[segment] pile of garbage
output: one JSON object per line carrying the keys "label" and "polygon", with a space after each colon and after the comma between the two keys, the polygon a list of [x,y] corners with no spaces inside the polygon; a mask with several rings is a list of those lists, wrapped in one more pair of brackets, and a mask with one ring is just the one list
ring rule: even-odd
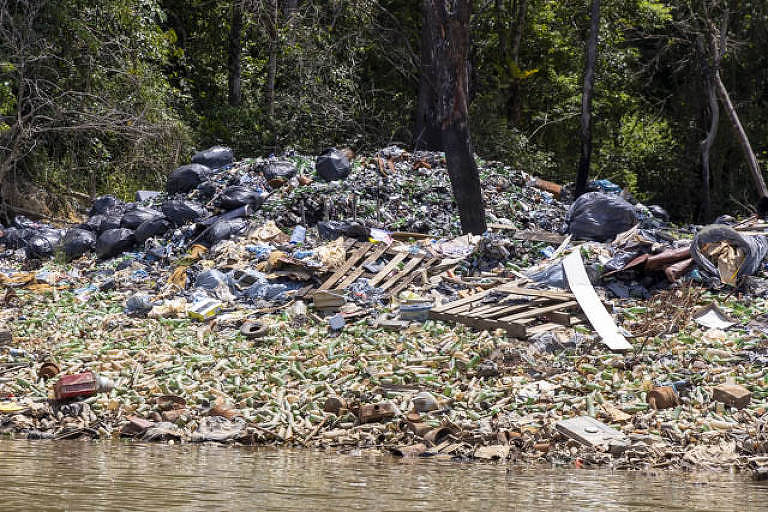
{"label": "pile of garbage", "polygon": [[568,190],[496,163],[480,162],[489,231],[481,236],[459,235],[443,155],[386,148],[366,158],[331,149],[314,160],[298,155],[236,161],[228,148],[214,147],[170,173],[165,192],[139,191],[131,204],[106,195],[95,200],[81,225],[64,229],[19,217],[2,233],[0,317],[0,432],[29,438],[130,437],[147,441],[277,443],[345,449],[380,446],[400,456],[430,456],[640,468],[729,467],[765,471],[768,378],[763,370],[768,322],[763,317],[768,287],[764,271],[768,225],[756,217],[708,226],[674,226],[660,207],[640,205],[608,181],[592,182],[592,191],[565,205]]}

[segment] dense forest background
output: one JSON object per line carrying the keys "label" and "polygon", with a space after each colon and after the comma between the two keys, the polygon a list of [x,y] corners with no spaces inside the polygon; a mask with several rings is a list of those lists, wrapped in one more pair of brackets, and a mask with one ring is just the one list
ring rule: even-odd
{"label": "dense forest background", "polygon": [[[0,195],[3,211],[65,212],[78,199],[106,191],[122,193],[158,185],[172,168],[187,161],[193,150],[220,143],[232,146],[238,156],[268,155],[291,148],[312,154],[329,145],[348,145],[361,152],[395,143],[413,147],[422,63],[422,2],[415,0],[24,0],[0,0]],[[741,211],[756,199],[746,162],[728,119],[711,100],[711,74],[718,69],[761,164],[768,158],[768,1],[602,0],[594,98],[592,178],[607,178],[630,190],[642,202],[662,204],[680,221],[710,221],[717,213]],[[470,61],[470,113],[474,150],[484,159],[496,159],[557,182],[573,182],[579,160],[579,131],[586,42],[590,26],[589,0],[476,0],[472,8]],[[711,137],[709,188],[702,176],[702,141]]]}

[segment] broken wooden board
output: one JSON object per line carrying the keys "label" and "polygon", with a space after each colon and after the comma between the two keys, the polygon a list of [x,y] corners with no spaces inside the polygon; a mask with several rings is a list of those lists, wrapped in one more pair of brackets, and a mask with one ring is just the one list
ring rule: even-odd
{"label": "broken wooden board", "polygon": [[570,288],[595,331],[601,336],[602,340],[611,350],[620,351],[630,350],[632,346],[625,338],[597,295],[587,275],[581,256],[580,250],[577,249],[563,259],[563,265]]}

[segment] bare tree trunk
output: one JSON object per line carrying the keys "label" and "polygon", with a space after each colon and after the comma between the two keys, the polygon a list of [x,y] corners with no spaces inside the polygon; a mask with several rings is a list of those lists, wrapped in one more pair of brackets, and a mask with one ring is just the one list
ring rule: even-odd
{"label": "bare tree trunk", "polygon": [[268,0],[268,7],[269,9],[267,27],[270,42],[268,68],[268,73],[266,86],[267,110],[270,121],[274,121],[275,84],[277,67],[277,61],[278,39],[277,28],[279,12],[278,0]]}
{"label": "bare tree trunk", "polygon": [[435,31],[437,26],[431,0],[423,0],[422,5],[424,21],[422,30],[421,49],[421,68],[417,106],[414,140],[414,148],[418,150],[427,150],[438,151],[442,150],[441,130],[437,118],[437,91],[434,46]]}
{"label": "bare tree trunk", "polygon": [[286,0],[284,12],[285,12],[285,17],[289,20],[291,20],[298,10],[298,0]]}
{"label": "bare tree trunk", "polygon": [[712,66],[709,65],[704,47],[703,37],[697,38],[697,47],[701,56],[703,79],[707,95],[708,107],[710,123],[706,138],[701,143],[702,177],[702,186],[703,190],[702,205],[702,217],[705,222],[708,222],[711,216],[710,152],[716,138],[718,130],[720,114],[716,88],[714,82],[713,72],[719,67],[720,56],[717,52],[713,56],[713,61]]}
{"label": "bare tree trunk", "polygon": [[[515,27],[512,39],[511,59],[518,68],[520,68],[519,54],[524,30],[528,4],[527,0],[518,0],[517,5]],[[521,88],[522,84],[520,79],[515,79],[512,83],[510,93],[510,99],[509,116],[515,126],[519,125],[521,119],[522,101],[522,97]]]}
{"label": "bare tree trunk", "polygon": [[591,28],[587,48],[582,103],[581,138],[581,153],[577,175],[575,193],[577,197],[585,192],[590,166],[592,147],[592,99],[594,76],[594,71],[597,55],[597,47],[600,17],[600,0],[592,0],[591,13]]}
{"label": "bare tree trunk", "polygon": [[[736,134],[755,183],[760,200],[759,210],[763,210],[768,202],[768,191],[757,160],[745,131],[721,77],[719,68],[715,67],[713,71],[713,79],[722,103]],[[718,61],[726,54],[728,15],[726,10],[718,36],[718,31],[713,24],[709,21],[709,36],[713,55],[717,55]]]}
{"label": "bare tree trunk", "polygon": [[236,107],[241,104],[241,52],[242,48],[241,41],[243,22],[242,0],[233,0],[232,5],[232,11],[228,58],[228,100],[230,106]]}
{"label": "bare tree trunk", "polygon": [[435,83],[439,84],[437,110],[443,148],[446,154],[447,167],[459,213],[463,232],[480,234],[486,231],[484,208],[478,169],[473,154],[468,121],[468,86],[469,24],[472,6],[472,0],[453,0],[450,11],[443,0],[429,0],[428,11],[428,24],[434,23],[429,29],[432,39],[432,49],[436,73]]}

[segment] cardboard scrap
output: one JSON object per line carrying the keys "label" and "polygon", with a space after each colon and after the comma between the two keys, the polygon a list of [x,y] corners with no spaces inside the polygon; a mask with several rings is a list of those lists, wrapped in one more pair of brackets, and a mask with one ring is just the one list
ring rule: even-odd
{"label": "cardboard scrap", "polygon": [[713,329],[719,329],[723,330],[735,325],[735,322],[730,319],[716,304],[713,303],[698,310],[694,315],[694,321],[701,326]]}
{"label": "cardboard scrap", "polygon": [[717,265],[720,276],[720,280],[725,284],[735,286],[737,281],[737,276],[746,258],[743,248],[733,246],[726,241],[721,242],[705,244],[702,248],[702,253],[711,261]]}
{"label": "cardboard scrap", "polygon": [[613,319],[601,302],[588,278],[578,247],[569,255],[563,259],[563,265],[569,285],[581,308],[589,320],[592,326],[601,337],[603,342],[612,350],[617,351],[630,350],[632,346],[621,333]]}

